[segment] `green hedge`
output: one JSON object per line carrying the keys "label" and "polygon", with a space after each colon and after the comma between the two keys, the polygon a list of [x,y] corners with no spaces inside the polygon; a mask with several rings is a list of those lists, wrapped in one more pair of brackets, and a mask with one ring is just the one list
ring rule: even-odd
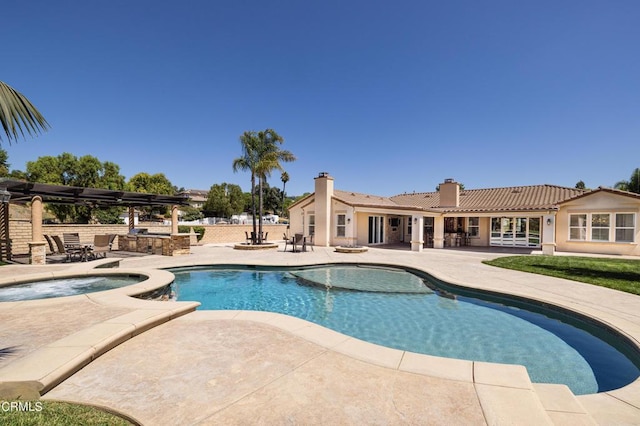
{"label": "green hedge", "polygon": [[200,241],[203,237],[205,231],[205,227],[199,226],[179,225],[178,228],[178,232],[181,233],[189,233],[192,227],[193,231],[197,234],[197,241]]}

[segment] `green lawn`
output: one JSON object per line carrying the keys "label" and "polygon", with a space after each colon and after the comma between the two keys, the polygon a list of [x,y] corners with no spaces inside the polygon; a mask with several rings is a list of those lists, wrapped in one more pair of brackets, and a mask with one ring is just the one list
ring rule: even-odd
{"label": "green lawn", "polygon": [[610,288],[634,294],[640,295],[640,260],[563,256],[531,255],[533,256],[515,256],[503,257],[488,261],[482,263],[494,266],[573,280]]}
{"label": "green lawn", "polygon": [[15,401],[0,401],[2,405],[2,410],[0,410],[0,424],[4,425],[19,426],[36,426],[45,425],[50,426],[65,425],[87,425],[132,426],[132,423],[120,417],[102,410],[89,406],[61,402],[45,401],[19,401],[23,404],[30,404],[21,406],[21,409],[11,409],[10,403]]}

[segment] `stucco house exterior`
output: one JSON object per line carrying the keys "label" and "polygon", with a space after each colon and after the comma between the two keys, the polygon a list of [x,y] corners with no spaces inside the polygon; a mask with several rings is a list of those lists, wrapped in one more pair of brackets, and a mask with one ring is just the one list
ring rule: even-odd
{"label": "stucco house exterior", "polygon": [[186,190],[178,193],[175,195],[181,196],[185,196],[189,198],[189,204],[191,207],[201,209],[207,201],[209,190],[187,189]]}
{"label": "stucco house exterior", "polygon": [[334,189],[334,178],[322,171],[315,179],[315,191],[290,206],[290,232],[313,236],[313,244],[321,246],[372,246],[381,244],[408,243],[413,251],[422,251],[424,247],[440,248],[458,246],[501,247],[524,247],[540,249],[546,254],[562,251],[640,256],[638,217],[640,213],[640,195],[602,187],[594,190],[583,190],[552,185],[541,185],[480,189],[461,189],[459,184],[452,179],[446,179],[435,192],[407,193],[386,197]]}

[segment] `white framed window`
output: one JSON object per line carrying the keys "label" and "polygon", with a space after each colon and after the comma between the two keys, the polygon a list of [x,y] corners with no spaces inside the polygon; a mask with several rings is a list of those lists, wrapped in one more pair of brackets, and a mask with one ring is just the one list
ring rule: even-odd
{"label": "white framed window", "polygon": [[336,236],[339,237],[345,237],[346,235],[346,214],[339,214],[337,215],[336,228]]}
{"label": "white framed window", "polygon": [[479,217],[469,217],[468,219],[467,230],[469,234],[470,237],[478,237],[479,235]]}
{"label": "white framed window", "polygon": [[610,225],[610,214],[597,213],[593,213],[591,216],[591,240],[596,241],[609,241]]}
{"label": "white framed window", "polygon": [[569,240],[574,241],[615,242],[634,242],[636,230],[636,217],[635,213],[580,213],[580,214],[569,214]]}
{"label": "white framed window", "polygon": [[569,239],[572,240],[585,241],[587,234],[587,214],[571,214],[569,222]]}
{"label": "white framed window", "polygon": [[314,214],[310,214],[308,217],[308,235],[313,236],[315,233],[315,216]]}
{"label": "white framed window", "polygon": [[635,232],[635,213],[617,213],[615,216],[615,242],[634,242]]}

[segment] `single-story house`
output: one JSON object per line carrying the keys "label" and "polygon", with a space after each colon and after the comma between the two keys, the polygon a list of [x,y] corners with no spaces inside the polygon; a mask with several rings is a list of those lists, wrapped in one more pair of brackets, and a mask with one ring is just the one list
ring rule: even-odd
{"label": "single-story house", "polygon": [[541,185],[480,189],[461,189],[459,184],[452,179],[446,179],[435,192],[407,193],[386,197],[334,189],[334,178],[324,171],[315,178],[315,191],[290,206],[290,232],[312,236],[315,246],[372,246],[381,244],[408,243],[413,251],[422,251],[423,247],[441,248],[450,246],[509,247],[539,248],[546,254],[562,251],[640,256],[638,216],[640,212],[640,194],[600,187],[593,190],[583,190],[552,185]]}

